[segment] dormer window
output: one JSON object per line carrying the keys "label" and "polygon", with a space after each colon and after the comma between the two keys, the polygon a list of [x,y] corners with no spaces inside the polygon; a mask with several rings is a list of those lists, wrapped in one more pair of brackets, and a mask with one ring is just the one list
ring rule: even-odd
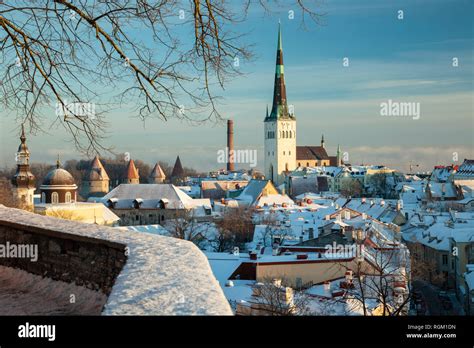
{"label": "dormer window", "polygon": [[160,200],[159,203],[159,208],[162,209],[166,209],[167,205],[169,204],[169,200],[165,198],[164,198]]}
{"label": "dormer window", "polygon": [[117,198],[112,198],[107,201],[107,206],[110,208],[114,209],[118,200]]}
{"label": "dormer window", "polygon": [[133,205],[135,209],[140,209],[141,206],[143,202],[143,199],[139,198],[137,198],[133,201]]}

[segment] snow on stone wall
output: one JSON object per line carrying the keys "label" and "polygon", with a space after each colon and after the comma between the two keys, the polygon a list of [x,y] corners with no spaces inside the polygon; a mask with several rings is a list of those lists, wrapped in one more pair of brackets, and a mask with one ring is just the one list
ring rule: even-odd
{"label": "snow on stone wall", "polygon": [[105,241],[123,244],[128,252],[126,263],[116,280],[103,311],[104,315],[232,315],[232,311],[220,287],[211,270],[207,258],[193,243],[173,238],[137,232],[126,232],[108,227],[82,223],[43,216],[16,209],[8,208],[0,205],[0,224],[12,223],[25,226],[40,228],[65,234],[99,239]]}

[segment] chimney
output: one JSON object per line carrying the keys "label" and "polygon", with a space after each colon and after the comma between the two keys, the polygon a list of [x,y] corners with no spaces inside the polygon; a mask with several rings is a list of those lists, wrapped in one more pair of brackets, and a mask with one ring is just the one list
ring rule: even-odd
{"label": "chimney", "polygon": [[227,124],[227,141],[228,153],[229,157],[227,161],[227,171],[234,171],[234,153],[233,124],[233,120],[228,119]]}

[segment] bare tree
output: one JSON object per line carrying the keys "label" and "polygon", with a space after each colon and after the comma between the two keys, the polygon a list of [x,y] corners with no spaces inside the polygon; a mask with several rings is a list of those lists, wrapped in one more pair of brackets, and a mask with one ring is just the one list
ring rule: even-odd
{"label": "bare tree", "polygon": [[213,246],[215,251],[219,252],[230,251],[237,247],[241,250],[245,243],[250,241],[252,231],[254,227],[252,220],[253,211],[242,207],[238,207],[234,208],[227,208],[221,219],[216,220],[215,223],[217,229],[215,237],[210,241]]}
{"label": "bare tree", "polygon": [[309,315],[310,313],[309,304],[311,300],[310,296],[304,291],[295,290],[290,287],[285,285],[287,283],[285,279],[273,279],[267,278],[256,284],[253,296],[251,302],[257,309],[259,315],[280,316]]}
{"label": "bare tree", "polygon": [[423,244],[415,242],[416,243],[410,243],[409,246],[411,257],[411,262],[412,276],[413,280],[420,280],[427,281],[433,284],[438,285],[445,285],[448,280],[446,276],[441,272],[435,272],[438,268],[435,260],[426,258],[424,257],[425,253]]}
{"label": "bare tree", "polygon": [[359,180],[350,178],[342,178],[341,181],[340,193],[345,197],[358,197],[362,195],[363,189],[362,185]]}
{"label": "bare tree", "polygon": [[402,245],[396,246],[389,244],[375,248],[365,247],[362,257],[358,257],[356,262],[352,263],[350,267],[345,268],[352,273],[352,279],[344,281],[344,285],[346,289],[343,300],[346,302],[346,312],[361,312],[364,316],[373,315],[394,316],[406,314],[411,292],[410,290],[411,284],[410,266]]}
{"label": "bare tree", "polygon": [[11,183],[8,179],[4,177],[0,177],[0,204],[9,207],[20,208],[21,206],[21,202],[19,202],[14,198],[13,191],[13,187]]}
{"label": "bare tree", "polygon": [[60,207],[51,207],[53,208],[44,210],[42,214],[46,215],[47,216],[54,217],[60,219],[76,221],[80,220],[80,218],[74,210],[63,209]]}
{"label": "bare tree", "polygon": [[386,173],[376,173],[369,176],[368,182],[371,195],[372,194],[375,196],[379,196],[385,198],[387,198],[391,191],[389,186],[387,182],[389,175]]}
{"label": "bare tree", "polygon": [[168,230],[170,236],[176,238],[191,241],[199,247],[201,247],[207,242],[209,229],[213,226],[208,222],[198,222],[194,209],[175,209],[171,217],[167,219],[163,226]]}
{"label": "bare tree", "polygon": [[[251,52],[243,37],[236,28],[236,24],[245,20],[250,7],[255,5],[249,0],[240,3],[221,0],[192,0],[178,2],[174,0],[123,0],[111,1],[89,0],[18,0],[14,2],[2,2],[0,9],[0,41],[2,54],[1,101],[6,109],[15,112],[20,122],[28,124],[32,130],[48,129],[51,125],[44,125],[44,114],[51,113],[51,108],[56,108],[57,114],[53,125],[60,125],[69,132],[77,148],[89,154],[104,149],[102,141],[107,124],[104,113],[125,104],[135,105],[136,116],[143,120],[152,115],[164,120],[174,117],[190,121],[221,120],[216,104],[219,98],[214,90],[223,88],[228,79],[240,73],[234,59],[244,60],[252,58]],[[322,19],[316,8],[320,6],[317,1],[294,0],[294,9],[300,9],[302,25],[307,17],[315,23]],[[266,13],[289,6],[287,2],[260,0],[254,3]],[[203,117],[190,117],[197,114]]]}
{"label": "bare tree", "polygon": [[276,211],[269,214],[260,214],[258,217],[258,223],[266,226],[261,235],[264,247],[271,246],[275,238],[279,238],[279,244],[282,245],[284,241],[287,237],[292,235],[292,230],[290,226],[281,225],[281,221],[278,219]]}

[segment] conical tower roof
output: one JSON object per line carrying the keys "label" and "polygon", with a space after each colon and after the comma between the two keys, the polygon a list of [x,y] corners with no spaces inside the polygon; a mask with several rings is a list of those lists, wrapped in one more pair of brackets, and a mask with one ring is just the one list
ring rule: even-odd
{"label": "conical tower roof", "polygon": [[164,172],[158,162],[157,162],[151,172],[149,178],[152,179],[166,179],[166,176]]}
{"label": "conical tower roof", "polygon": [[99,180],[110,180],[110,179],[103,165],[102,164],[98,155],[96,155],[91,164],[91,169],[89,173],[89,179],[90,181]]}
{"label": "conical tower roof", "polygon": [[126,176],[127,179],[139,179],[139,174],[137,169],[132,158],[129,162],[128,164]]}
{"label": "conical tower roof", "polygon": [[173,178],[180,178],[184,177],[184,171],[179,157],[178,155],[174,166],[171,176]]}

